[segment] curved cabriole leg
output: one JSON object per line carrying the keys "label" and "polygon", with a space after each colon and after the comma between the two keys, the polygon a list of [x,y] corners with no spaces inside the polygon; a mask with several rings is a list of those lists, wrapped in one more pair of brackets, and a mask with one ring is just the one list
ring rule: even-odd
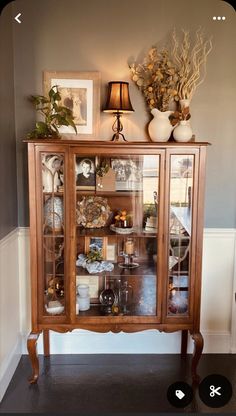
{"label": "curved cabriole leg", "polygon": [[197,366],[201,356],[203,348],[204,342],[203,338],[200,332],[196,333],[193,333],[192,336],[194,343],[194,348],[192,362],[192,368],[191,366],[192,374],[192,379],[194,383],[199,383],[200,381],[200,377],[197,373]]}
{"label": "curved cabriole leg", "polygon": [[27,347],[29,355],[33,372],[32,376],[29,379],[30,384],[37,383],[37,382],[39,374],[39,362],[37,352],[37,342],[39,335],[39,333],[33,333],[31,332],[28,337],[27,342]]}

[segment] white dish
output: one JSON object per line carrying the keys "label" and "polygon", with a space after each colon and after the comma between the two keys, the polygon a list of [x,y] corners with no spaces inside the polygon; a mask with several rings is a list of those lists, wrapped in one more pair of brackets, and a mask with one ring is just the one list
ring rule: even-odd
{"label": "white dish", "polygon": [[135,228],[134,227],[126,228],[114,227],[116,226],[112,224],[111,226],[110,224],[110,229],[115,232],[119,234],[130,234],[134,232],[135,232]]}
{"label": "white dish", "polygon": [[45,304],[45,308],[47,312],[48,313],[54,315],[56,315],[61,314],[64,310],[64,306],[46,307],[48,306],[46,305]]}

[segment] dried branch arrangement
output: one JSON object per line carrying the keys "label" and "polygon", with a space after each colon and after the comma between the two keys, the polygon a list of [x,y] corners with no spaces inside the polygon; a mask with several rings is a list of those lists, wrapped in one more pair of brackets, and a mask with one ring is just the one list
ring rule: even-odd
{"label": "dried branch arrangement", "polygon": [[178,101],[184,99],[191,99],[197,87],[204,81],[206,74],[206,63],[207,57],[212,49],[212,42],[211,38],[205,40],[203,32],[200,27],[196,32],[194,41],[191,41],[190,36],[188,31],[182,29],[183,37],[179,40],[174,29],[172,35],[173,47],[170,52],[165,48],[158,51],[156,47],[152,47],[148,52],[141,63],[134,62],[130,66],[132,80],[134,81],[143,94],[149,109],[156,108],[161,111],[165,111],[169,109],[169,105],[173,100]]}
{"label": "dried branch arrangement", "polygon": [[143,94],[147,104],[150,109],[155,108],[159,109],[161,111],[167,111],[170,103],[173,99],[178,100],[178,96],[176,86],[178,79],[178,75],[175,67],[172,62],[167,49],[163,49],[158,52],[157,47],[152,47],[144,58],[142,63],[134,63],[130,66],[132,79],[137,85]]}
{"label": "dried branch arrangement", "polygon": [[183,29],[182,28],[183,35],[182,39],[178,40],[175,29],[172,34],[173,46],[172,55],[174,64],[177,69],[179,77],[176,87],[180,99],[191,99],[197,87],[204,81],[206,74],[206,59],[212,49],[212,38],[205,40],[203,32],[200,27],[196,32],[195,39],[195,43],[190,40],[189,32]]}

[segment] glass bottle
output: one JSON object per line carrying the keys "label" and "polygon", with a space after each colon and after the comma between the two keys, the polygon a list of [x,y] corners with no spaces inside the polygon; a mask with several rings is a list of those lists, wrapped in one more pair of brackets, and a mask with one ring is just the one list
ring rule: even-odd
{"label": "glass bottle", "polygon": [[132,286],[126,281],[121,285],[120,290],[120,305],[121,313],[125,315],[130,314],[131,304],[132,303],[133,291]]}

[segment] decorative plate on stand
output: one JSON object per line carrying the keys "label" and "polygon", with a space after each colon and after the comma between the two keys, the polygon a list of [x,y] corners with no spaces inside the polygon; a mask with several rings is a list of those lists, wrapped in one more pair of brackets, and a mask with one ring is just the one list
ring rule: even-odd
{"label": "decorative plate on stand", "polygon": [[76,220],[78,225],[82,225],[86,228],[101,228],[107,226],[111,217],[112,212],[106,198],[94,196],[84,196],[82,200],[77,202],[77,207],[76,212],[77,216]]}

